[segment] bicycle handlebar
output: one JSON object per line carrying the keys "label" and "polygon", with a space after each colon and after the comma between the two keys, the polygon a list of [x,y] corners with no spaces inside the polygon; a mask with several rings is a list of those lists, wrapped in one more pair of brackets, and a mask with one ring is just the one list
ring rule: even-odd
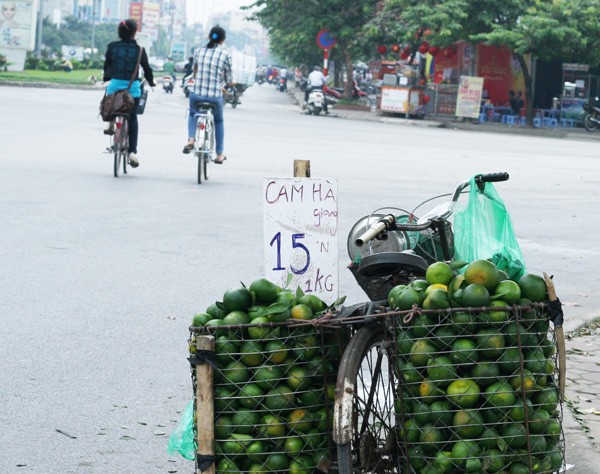
{"label": "bicycle handlebar", "polygon": [[480,183],[491,182],[496,182],[507,181],[509,178],[509,174],[506,172],[501,172],[497,173],[493,173],[476,175],[475,178],[476,182]]}
{"label": "bicycle handlebar", "polygon": [[391,214],[389,214],[379,219],[377,223],[371,227],[361,236],[356,240],[356,245],[360,247],[377,236],[382,232],[391,228],[395,225],[396,218]]}
{"label": "bicycle handlebar", "polygon": [[[385,216],[378,220],[376,224],[371,227],[359,237],[355,241],[356,246],[360,247],[374,238],[375,238],[387,230],[421,231],[430,228],[434,220],[445,219],[450,216],[453,208],[449,207],[442,215],[438,216],[434,219],[428,219],[426,222],[414,224],[397,224],[396,217],[391,214]],[[483,190],[483,187],[486,182],[496,182],[507,181],[510,175],[506,172],[499,172],[497,173],[480,174],[475,176],[475,181],[480,190]],[[464,189],[469,186],[471,180],[467,180],[456,187],[452,197],[452,203],[456,202]]]}

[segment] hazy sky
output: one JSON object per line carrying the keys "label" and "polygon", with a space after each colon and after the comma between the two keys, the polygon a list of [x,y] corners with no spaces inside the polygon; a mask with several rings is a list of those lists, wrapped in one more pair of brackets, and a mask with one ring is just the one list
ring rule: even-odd
{"label": "hazy sky", "polygon": [[249,5],[255,2],[252,0],[188,0],[187,5],[188,24],[192,22],[198,22],[205,23],[208,19],[211,13],[220,12],[225,12],[238,9],[242,6]]}

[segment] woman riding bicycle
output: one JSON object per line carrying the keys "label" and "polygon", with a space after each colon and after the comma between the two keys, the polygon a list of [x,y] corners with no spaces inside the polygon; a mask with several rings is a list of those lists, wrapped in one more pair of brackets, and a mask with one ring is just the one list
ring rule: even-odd
{"label": "woman riding bicycle", "polygon": [[[214,162],[221,165],[226,158],[223,154],[224,146],[224,125],[223,112],[224,106],[222,92],[222,82],[231,83],[231,59],[226,50],[221,47],[226,37],[225,30],[219,26],[215,26],[210,30],[208,43],[205,48],[201,48],[195,53],[193,71],[194,85],[189,97],[189,106],[190,112],[197,110],[196,102],[207,102],[215,104],[214,114],[216,147],[217,158]],[[196,121],[194,114],[190,113],[188,117],[188,142],[183,149],[183,153],[188,154],[194,149]]]}
{"label": "woman riding bicycle", "polygon": [[[141,46],[137,45],[135,38],[137,30],[137,22],[131,18],[120,22],[118,28],[119,41],[112,42],[108,45],[105,57],[103,81],[110,81],[106,91],[109,96],[119,90],[127,89],[131,78],[135,71]],[[140,81],[137,77],[133,82],[129,91],[134,99],[135,105],[129,115],[129,144],[128,149],[130,166],[137,167],[139,163],[137,156],[138,130],[137,109],[139,104],[141,93]],[[155,86],[152,69],[149,64],[147,53],[143,49],[140,62],[145,78],[151,86]],[[109,128],[105,130],[105,134],[114,134],[112,121]]]}

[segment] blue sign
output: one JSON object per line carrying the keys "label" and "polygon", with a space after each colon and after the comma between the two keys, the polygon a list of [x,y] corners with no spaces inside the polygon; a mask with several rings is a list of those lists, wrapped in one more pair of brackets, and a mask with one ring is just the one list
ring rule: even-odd
{"label": "blue sign", "polygon": [[316,40],[317,44],[321,49],[325,49],[327,50],[332,48],[336,45],[336,40],[330,34],[328,30],[322,29],[317,35]]}

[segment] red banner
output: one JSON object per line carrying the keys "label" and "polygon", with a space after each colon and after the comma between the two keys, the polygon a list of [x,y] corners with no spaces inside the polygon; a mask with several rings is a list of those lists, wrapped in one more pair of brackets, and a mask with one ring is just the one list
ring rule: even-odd
{"label": "red banner", "polygon": [[138,27],[138,32],[142,32],[143,9],[143,2],[131,2],[129,8],[129,18],[136,20]]}

